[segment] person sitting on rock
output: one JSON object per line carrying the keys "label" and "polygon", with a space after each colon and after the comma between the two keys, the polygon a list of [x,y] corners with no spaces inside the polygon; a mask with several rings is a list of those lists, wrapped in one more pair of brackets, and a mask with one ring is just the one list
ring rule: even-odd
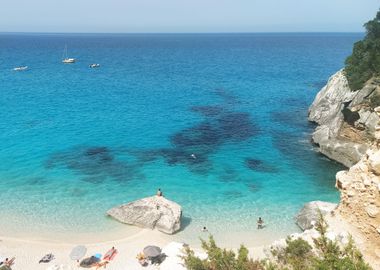
{"label": "person sitting on rock", "polygon": [[160,188],[157,190],[157,196],[161,197],[162,195],[163,197],[163,194]]}
{"label": "person sitting on rock", "polygon": [[262,218],[260,216],[257,222],[257,229],[261,229],[264,228],[264,222]]}

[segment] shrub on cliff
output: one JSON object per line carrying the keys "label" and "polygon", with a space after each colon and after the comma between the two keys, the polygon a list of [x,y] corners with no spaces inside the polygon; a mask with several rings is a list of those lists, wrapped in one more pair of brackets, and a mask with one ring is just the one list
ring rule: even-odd
{"label": "shrub on cliff", "polygon": [[313,262],[314,256],[312,252],[312,248],[308,242],[300,238],[292,240],[289,236],[286,240],[286,247],[272,250],[272,254],[276,259],[276,263],[277,269],[288,269],[301,270],[310,269]]}
{"label": "shrub on cliff", "polygon": [[327,231],[328,225],[321,214],[319,220],[316,225],[316,230],[320,233],[320,237],[314,240],[315,249],[318,254],[314,259],[313,268],[311,269],[320,270],[327,270],[331,269],[342,270],[369,270],[372,268],[367,264],[366,264],[359,250],[355,246],[351,237],[350,238],[348,244],[342,247],[335,241],[330,240],[326,235]]}
{"label": "shrub on cliff", "polygon": [[352,55],[346,59],[345,74],[348,80],[349,85],[352,91],[354,91],[362,88],[365,82],[374,76],[380,76],[380,10],[374,19],[367,22],[364,26],[366,29],[366,35],[364,39],[355,43],[353,50]]}

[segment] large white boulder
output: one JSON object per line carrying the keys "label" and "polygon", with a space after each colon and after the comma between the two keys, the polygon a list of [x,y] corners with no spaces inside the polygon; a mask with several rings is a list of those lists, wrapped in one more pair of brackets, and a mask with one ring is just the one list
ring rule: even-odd
{"label": "large white boulder", "polygon": [[168,234],[172,234],[180,230],[182,210],[180,205],[161,196],[154,196],[145,198],[122,205],[118,206],[107,211],[108,215],[121,222],[126,224],[133,225],[145,228],[155,229]]}
{"label": "large white boulder", "polygon": [[326,202],[320,201],[311,201],[313,202],[306,203],[304,206],[297,215],[296,218],[296,224],[303,230],[308,230],[313,228],[314,224],[318,221],[320,212],[323,215],[325,215],[332,212],[337,206],[337,204],[333,203]]}

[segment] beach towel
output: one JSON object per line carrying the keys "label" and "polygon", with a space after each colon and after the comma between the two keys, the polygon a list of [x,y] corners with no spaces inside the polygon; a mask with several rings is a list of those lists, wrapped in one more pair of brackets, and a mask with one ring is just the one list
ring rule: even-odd
{"label": "beach towel", "polygon": [[55,259],[54,255],[51,253],[49,254],[47,254],[44,256],[43,257],[39,262],[40,263],[47,263]]}
{"label": "beach towel", "polygon": [[1,265],[3,266],[0,266],[0,270],[12,270],[10,266],[5,265]]}
{"label": "beach towel", "polygon": [[111,249],[104,255],[103,260],[105,260],[109,261],[113,260],[115,256],[116,256],[118,252],[117,249],[113,248]]}

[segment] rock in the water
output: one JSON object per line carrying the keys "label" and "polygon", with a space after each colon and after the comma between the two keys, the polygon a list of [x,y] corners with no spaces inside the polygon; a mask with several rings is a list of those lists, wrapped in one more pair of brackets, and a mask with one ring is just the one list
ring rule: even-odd
{"label": "rock in the water", "polygon": [[182,213],[181,206],[161,196],[153,196],[125,204],[111,209],[107,211],[107,214],[120,222],[145,228],[155,229],[168,234],[172,234],[180,230],[181,224],[181,217]]}
{"label": "rock in the water", "polygon": [[314,223],[318,221],[319,217],[319,211],[320,211],[322,215],[326,215],[328,213],[332,212],[337,206],[337,204],[327,202],[317,201],[311,201],[313,202],[306,203],[302,209],[300,211],[296,217],[296,222],[299,227],[303,230],[307,230],[313,228]]}

